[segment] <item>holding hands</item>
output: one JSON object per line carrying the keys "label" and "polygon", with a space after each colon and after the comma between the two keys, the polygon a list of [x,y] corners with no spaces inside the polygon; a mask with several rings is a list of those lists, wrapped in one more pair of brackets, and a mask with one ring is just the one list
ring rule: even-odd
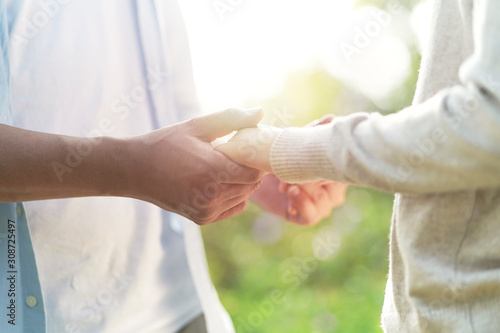
{"label": "holding hands", "polygon": [[[130,140],[133,151],[130,155],[135,157],[136,165],[131,169],[135,172],[130,182],[135,190],[130,196],[151,202],[165,209],[184,216],[201,225],[223,220],[238,214],[245,209],[247,200],[260,185],[263,173],[257,169],[238,164],[213,149],[211,142],[236,130],[250,126],[256,126],[263,116],[261,109],[242,110],[237,108],[223,111],[185,121]],[[165,172],[165,170],[174,170],[177,172]]]}
{"label": "holding hands", "polygon": [[238,163],[244,165],[270,173],[272,173],[270,158],[271,147],[275,139],[283,130],[279,128],[265,125],[258,125],[257,127],[241,129],[233,136],[229,142],[216,146],[215,149],[228,157]]}
{"label": "holding hands", "polygon": [[[344,202],[347,185],[329,181],[323,181],[301,184],[291,184],[280,181],[275,175],[269,174],[264,176],[262,186],[250,197],[264,209],[293,223],[301,225],[314,225],[330,214],[332,209],[339,206]],[[276,138],[284,129],[264,125],[260,125],[256,127],[243,129],[237,132],[229,142],[216,146],[215,149],[221,152],[234,161],[242,165],[272,173],[270,157],[272,144]],[[309,127],[330,123],[334,116],[329,115],[311,123]]]}

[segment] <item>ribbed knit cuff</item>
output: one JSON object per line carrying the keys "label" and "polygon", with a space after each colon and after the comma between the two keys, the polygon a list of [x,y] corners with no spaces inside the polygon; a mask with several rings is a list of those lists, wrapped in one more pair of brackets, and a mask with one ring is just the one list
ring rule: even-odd
{"label": "ribbed knit cuff", "polygon": [[331,141],[333,129],[331,125],[327,125],[307,128],[287,128],[276,137],[271,148],[270,158],[272,171],[281,179],[288,182],[298,183],[309,182],[324,179],[331,179],[335,177],[333,166],[329,156],[332,152],[335,143]]}

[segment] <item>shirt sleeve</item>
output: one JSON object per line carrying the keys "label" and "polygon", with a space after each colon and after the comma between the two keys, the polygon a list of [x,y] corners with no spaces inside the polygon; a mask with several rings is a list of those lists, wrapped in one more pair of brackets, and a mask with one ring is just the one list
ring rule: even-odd
{"label": "shirt sleeve", "polygon": [[497,34],[500,29],[500,2],[493,0],[475,1],[473,24],[474,28],[474,53],[460,68],[460,84],[442,91],[423,103],[412,106],[395,114],[384,116],[377,114],[359,113],[337,118],[330,124],[313,128],[293,128],[285,130],[276,139],[271,150],[271,166],[279,178],[291,182],[302,182],[320,179],[330,179],[392,192],[411,193],[440,192],[479,188],[500,187],[500,77],[500,39]]}
{"label": "shirt sleeve", "polygon": [[8,57],[9,53],[9,47],[8,49],[9,40],[7,22],[5,2],[4,0],[0,0],[0,124],[10,124],[11,120],[10,99],[10,80],[9,61]]}

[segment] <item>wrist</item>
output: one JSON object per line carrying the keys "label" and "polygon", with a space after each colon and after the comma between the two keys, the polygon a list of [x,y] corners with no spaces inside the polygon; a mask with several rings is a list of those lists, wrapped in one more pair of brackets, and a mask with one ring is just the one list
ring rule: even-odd
{"label": "wrist", "polygon": [[135,179],[134,174],[134,160],[131,149],[133,140],[129,139],[119,138],[103,137],[101,142],[97,147],[94,164],[95,166],[91,182],[99,196],[112,196],[131,197],[133,193],[131,181]]}
{"label": "wrist", "polygon": [[[292,183],[298,183],[311,182],[323,179],[329,179],[334,172],[330,156],[332,147],[339,144],[334,136],[332,128],[328,125],[323,126],[300,128],[287,128],[276,137],[271,147],[270,156],[270,162],[271,168],[274,174],[284,181]],[[340,154],[331,154],[334,156],[340,156]]]}
{"label": "wrist", "polygon": [[[158,179],[158,172],[163,173],[163,168],[169,168],[165,165],[157,164],[155,157],[151,153],[158,142],[149,135],[142,135],[124,139],[112,139],[107,149],[112,149],[110,156],[109,162],[116,166],[115,168],[107,171],[112,173],[109,186],[113,196],[127,197],[141,200],[160,205],[156,200],[158,196],[157,189],[159,188]],[[165,145],[161,143],[162,149],[166,149]]]}

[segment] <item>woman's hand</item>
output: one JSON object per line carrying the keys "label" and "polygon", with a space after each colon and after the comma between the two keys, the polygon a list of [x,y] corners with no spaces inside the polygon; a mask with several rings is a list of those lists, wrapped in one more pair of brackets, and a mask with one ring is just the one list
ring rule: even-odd
{"label": "woman's hand", "polygon": [[262,170],[271,173],[270,157],[271,147],[275,139],[283,130],[279,128],[265,125],[260,125],[257,127],[243,129],[237,132],[229,142],[216,146],[215,150],[219,151],[235,162],[249,167]]}

